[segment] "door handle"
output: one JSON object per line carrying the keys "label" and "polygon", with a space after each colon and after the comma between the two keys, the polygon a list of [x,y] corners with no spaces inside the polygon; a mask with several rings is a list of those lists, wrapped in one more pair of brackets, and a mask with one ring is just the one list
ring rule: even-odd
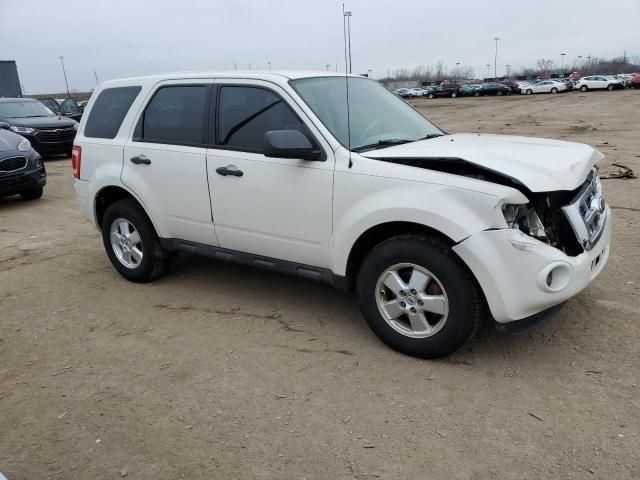
{"label": "door handle", "polygon": [[216,169],[216,173],[223,176],[232,175],[232,176],[241,177],[243,176],[243,172],[232,165],[229,165],[225,167],[220,167]]}
{"label": "door handle", "polygon": [[130,161],[135,164],[151,165],[151,160],[149,159],[144,155],[138,155],[140,156],[135,156],[130,158]]}

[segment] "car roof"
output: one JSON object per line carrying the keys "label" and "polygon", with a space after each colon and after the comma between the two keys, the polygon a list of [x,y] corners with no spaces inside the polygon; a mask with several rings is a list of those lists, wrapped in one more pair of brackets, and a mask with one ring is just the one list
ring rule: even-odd
{"label": "car roof", "polygon": [[17,101],[37,102],[38,100],[29,98],[11,97],[0,97],[0,103],[5,103]]}
{"label": "car roof", "polygon": [[[331,72],[327,71],[297,71],[293,70],[269,71],[233,71],[189,71],[173,72],[144,76],[124,78],[114,80],[110,80],[103,82],[103,87],[111,87],[119,85],[129,85],[138,83],[155,83],[168,80],[195,79],[203,78],[232,79],[246,79],[265,80],[280,84],[286,83],[290,80],[295,80],[305,78],[328,77],[345,77],[344,73]],[[348,74],[349,77],[360,78],[367,78],[359,75]]]}

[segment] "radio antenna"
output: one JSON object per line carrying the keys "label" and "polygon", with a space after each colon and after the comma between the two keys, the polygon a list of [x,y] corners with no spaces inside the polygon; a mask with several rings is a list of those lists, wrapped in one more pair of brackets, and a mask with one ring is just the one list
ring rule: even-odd
{"label": "radio antenna", "polygon": [[351,14],[351,12],[345,12],[345,7],[343,2],[342,6],[343,20],[344,53],[345,65],[345,78],[346,96],[347,118],[348,147],[349,156],[349,160],[348,167],[351,168],[353,164],[352,160],[351,143],[350,120],[349,86],[348,75],[348,68],[347,45],[346,20],[347,14]]}

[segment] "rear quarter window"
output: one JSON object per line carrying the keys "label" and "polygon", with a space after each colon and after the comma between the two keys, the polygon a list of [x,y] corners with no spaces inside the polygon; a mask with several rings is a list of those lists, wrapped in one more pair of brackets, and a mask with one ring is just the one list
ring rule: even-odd
{"label": "rear quarter window", "polygon": [[84,130],[84,137],[94,138],[113,139],[117,134],[123,120],[135,99],[141,90],[140,86],[123,87],[109,88],[101,91],[96,100],[89,114]]}

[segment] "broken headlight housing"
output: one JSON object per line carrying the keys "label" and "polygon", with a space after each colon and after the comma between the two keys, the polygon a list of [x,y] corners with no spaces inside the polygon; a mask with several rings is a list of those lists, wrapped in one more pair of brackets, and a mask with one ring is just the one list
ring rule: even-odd
{"label": "broken headlight housing", "polygon": [[534,208],[529,204],[505,204],[502,208],[505,220],[509,228],[517,229],[530,236],[548,244],[548,241],[544,226]]}

